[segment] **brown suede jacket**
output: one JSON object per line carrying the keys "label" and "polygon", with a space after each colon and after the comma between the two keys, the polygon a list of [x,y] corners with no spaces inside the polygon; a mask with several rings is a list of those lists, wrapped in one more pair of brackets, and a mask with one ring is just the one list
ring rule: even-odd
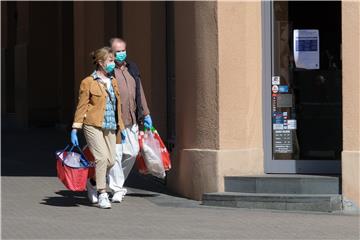
{"label": "brown suede jacket", "polygon": [[[82,128],[83,124],[89,125],[102,128],[104,117],[106,105],[106,100],[107,96],[106,87],[102,83],[97,80],[95,80],[93,76],[86,77],[88,78],[83,79],[80,85],[78,103],[75,114],[74,121],[72,127],[78,129]],[[121,117],[121,106],[120,93],[119,89],[118,82],[115,78],[110,79],[116,96],[117,102],[117,117],[118,131],[122,131],[125,127]]]}

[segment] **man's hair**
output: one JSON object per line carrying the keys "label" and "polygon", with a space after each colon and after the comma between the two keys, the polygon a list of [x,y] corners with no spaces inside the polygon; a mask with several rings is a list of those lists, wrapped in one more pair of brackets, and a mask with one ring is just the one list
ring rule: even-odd
{"label": "man's hair", "polygon": [[125,40],[124,40],[121,38],[120,38],[114,37],[116,38],[111,38],[109,42],[110,43],[110,47],[112,47],[113,43],[116,42],[120,42],[126,44]]}

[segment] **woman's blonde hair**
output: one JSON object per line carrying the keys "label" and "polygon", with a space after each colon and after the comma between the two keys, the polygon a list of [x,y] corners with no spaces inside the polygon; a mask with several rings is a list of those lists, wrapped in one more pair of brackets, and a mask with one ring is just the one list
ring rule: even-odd
{"label": "woman's blonde hair", "polygon": [[91,58],[92,56],[93,64],[97,65],[95,66],[98,67],[100,62],[105,62],[107,58],[111,55],[114,57],[114,54],[111,48],[109,47],[103,47],[101,48],[96,50],[90,53]]}

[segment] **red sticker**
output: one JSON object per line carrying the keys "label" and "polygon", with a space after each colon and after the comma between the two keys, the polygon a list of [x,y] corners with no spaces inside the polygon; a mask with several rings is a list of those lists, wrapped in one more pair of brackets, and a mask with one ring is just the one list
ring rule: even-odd
{"label": "red sticker", "polygon": [[277,93],[279,91],[279,87],[277,85],[273,85],[275,86],[272,86],[272,91],[273,93]]}

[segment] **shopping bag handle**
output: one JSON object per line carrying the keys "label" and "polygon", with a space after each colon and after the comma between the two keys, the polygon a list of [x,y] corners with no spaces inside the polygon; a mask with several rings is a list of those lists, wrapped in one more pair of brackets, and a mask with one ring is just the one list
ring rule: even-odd
{"label": "shopping bag handle", "polygon": [[[76,147],[78,149],[82,159],[86,161],[86,163],[82,162],[85,167],[89,167],[91,164],[90,165],[90,161],[87,160],[84,153],[80,147],[79,145],[72,145],[69,151],[69,152],[73,152],[73,149]],[[58,157],[67,150],[70,146],[69,144],[64,148],[65,149],[57,154]],[[62,162],[64,162],[64,159],[62,159]]]}
{"label": "shopping bag handle", "polygon": [[73,145],[70,151],[71,152],[74,147],[76,147],[84,158],[85,159],[86,159],[85,156],[84,152],[82,150],[79,145],[75,145],[77,146]]}
{"label": "shopping bag handle", "polygon": [[[87,161],[88,161],[86,158],[84,153],[81,148],[77,145],[75,146],[76,145],[72,145],[69,151],[69,152],[73,152],[73,149],[76,147],[79,151],[83,158]],[[59,156],[67,150],[70,146],[69,143],[64,149],[57,154]]]}
{"label": "shopping bag handle", "polygon": [[[86,159],[84,152],[82,150],[79,145],[76,145],[76,147],[79,151],[81,155],[81,156],[86,163],[82,162],[84,166],[89,167],[90,165],[90,161]],[[71,151],[74,147],[74,144],[71,149]]]}
{"label": "shopping bag handle", "polygon": [[155,132],[156,130],[153,125],[151,128],[149,128],[144,126],[144,131],[149,130],[152,132]]}
{"label": "shopping bag handle", "polygon": [[[58,157],[67,150],[70,146],[69,144],[61,151],[59,151],[59,153],[57,155]],[[71,152],[74,146],[70,149],[70,153]]]}

